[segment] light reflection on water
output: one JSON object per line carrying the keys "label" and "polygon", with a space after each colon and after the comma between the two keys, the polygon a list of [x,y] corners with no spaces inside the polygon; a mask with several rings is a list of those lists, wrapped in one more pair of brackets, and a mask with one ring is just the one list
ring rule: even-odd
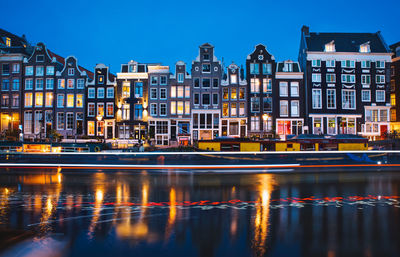
{"label": "light reflection on water", "polygon": [[0,255],[11,256],[23,252],[22,256],[28,256],[33,253],[50,256],[85,256],[89,255],[106,256],[136,255],[160,256],[339,256],[343,255],[366,256],[397,256],[400,249],[400,174],[390,173],[373,174],[345,173],[316,175],[312,174],[279,175],[265,174],[248,174],[200,175],[168,173],[164,174],[96,173],[66,173],[58,170],[53,173],[19,174],[0,174],[0,237],[8,239],[16,234],[23,235],[28,231],[32,232],[32,236],[18,237],[5,245],[0,245]]}

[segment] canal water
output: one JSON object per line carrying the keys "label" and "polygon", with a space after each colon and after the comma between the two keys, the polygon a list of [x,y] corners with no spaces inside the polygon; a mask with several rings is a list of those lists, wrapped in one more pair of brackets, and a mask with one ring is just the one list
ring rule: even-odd
{"label": "canal water", "polygon": [[187,172],[172,172],[156,173],[144,171],[139,173],[121,172],[89,172],[55,170],[50,172],[43,172],[39,170],[26,171],[6,169],[0,171],[0,256],[206,256],[328,256],[400,256],[400,173],[369,172],[365,173],[357,172],[282,174],[202,174]]}

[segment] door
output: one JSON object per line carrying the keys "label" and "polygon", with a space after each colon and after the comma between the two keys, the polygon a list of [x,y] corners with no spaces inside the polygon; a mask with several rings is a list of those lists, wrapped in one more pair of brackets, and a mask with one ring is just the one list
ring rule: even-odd
{"label": "door", "polygon": [[112,139],[113,137],[113,126],[107,126],[107,137],[108,139]]}
{"label": "door", "polygon": [[388,126],[386,125],[381,125],[380,127],[381,139],[386,139],[388,130]]}

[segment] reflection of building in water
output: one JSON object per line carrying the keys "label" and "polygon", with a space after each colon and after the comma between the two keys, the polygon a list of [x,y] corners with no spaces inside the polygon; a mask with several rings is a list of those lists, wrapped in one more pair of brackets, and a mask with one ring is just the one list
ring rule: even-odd
{"label": "reflection of building in water", "polygon": [[252,243],[252,247],[254,251],[256,256],[264,256],[266,249],[266,242],[268,234],[269,222],[270,204],[271,194],[275,183],[272,174],[261,174],[257,176],[259,180],[258,193],[258,197],[256,207],[256,214],[253,222],[254,228],[254,237]]}
{"label": "reflection of building in water", "polygon": [[91,221],[89,226],[88,233],[89,238],[92,238],[95,229],[100,217],[103,205],[105,190],[104,184],[106,183],[105,178],[105,174],[103,173],[95,173],[94,177],[95,191],[95,203]]}
{"label": "reflection of building in water", "polygon": [[9,197],[12,192],[13,191],[7,188],[0,188],[0,224],[8,224],[9,219],[8,221],[9,202]]}

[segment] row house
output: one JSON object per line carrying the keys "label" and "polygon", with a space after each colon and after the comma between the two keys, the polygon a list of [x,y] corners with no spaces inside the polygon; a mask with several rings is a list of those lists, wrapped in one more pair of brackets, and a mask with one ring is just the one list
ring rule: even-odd
{"label": "row house", "polygon": [[390,46],[392,53],[391,71],[390,90],[390,97],[391,109],[390,111],[391,131],[395,131],[400,132],[400,41]]}
{"label": "row house", "polygon": [[17,131],[20,129],[21,121],[21,89],[23,81],[23,60],[32,53],[32,48],[24,36],[20,37],[1,29],[0,30],[0,102],[0,132],[2,133],[6,131]]}
{"label": "row house", "polygon": [[310,33],[308,27],[303,26],[302,31],[299,57],[299,61],[304,74],[304,80],[306,91],[305,97],[306,101],[306,112],[308,119],[309,134],[359,134],[374,140],[384,136],[389,129],[390,97],[389,90],[391,54],[380,33]]}
{"label": "row house", "polygon": [[[153,140],[155,145],[168,145],[173,138],[171,128],[171,114],[176,115],[177,112],[176,107],[176,102],[170,102],[170,98],[173,96],[171,91],[169,66],[153,65],[149,65],[148,68],[149,81],[148,92],[148,107],[150,111],[148,120],[149,134],[149,138]],[[176,132],[174,136],[176,139]],[[174,109],[171,107],[174,106]]]}
{"label": "row house", "polygon": [[214,56],[214,47],[207,42],[199,47],[199,54],[196,59],[192,64],[191,72],[193,85],[192,88],[192,96],[193,94],[191,113],[192,111],[192,124],[191,128],[192,134],[192,140],[210,140],[220,136],[220,117],[221,113],[220,94],[220,84],[222,77],[222,63]]}
{"label": "row house", "polygon": [[51,56],[46,46],[42,43],[38,43],[34,48],[32,55],[28,58],[24,58],[23,65],[24,80],[22,92],[22,107],[23,135],[24,139],[40,139],[49,138],[51,131],[55,129],[54,118],[55,107],[54,104],[54,92],[55,84],[57,80],[56,75],[56,71],[61,69],[64,64],[57,61],[56,57]]}
{"label": "row house", "polygon": [[247,82],[244,77],[244,73],[243,69],[241,69],[235,64],[233,63],[227,67],[227,72],[224,76],[224,78],[221,82],[221,94],[220,92],[222,106],[221,111],[221,136],[239,137],[244,138],[247,134],[247,93],[246,95],[247,87]]}
{"label": "row house", "polygon": [[275,110],[273,110],[273,96],[276,92],[273,92],[273,86],[276,66],[275,59],[266,49],[265,45],[258,44],[253,52],[247,56],[246,63],[246,74],[248,98],[247,108],[248,110],[248,136],[251,137],[261,138],[272,137],[274,133],[273,122],[274,120]]}
{"label": "row house", "polygon": [[117,73],[117,87],[116,102],[118,109],[116,114],[117,122],[118,137],[121,139],[134,139],[141,140],[147,138],[148,114],[148,106],[149,102],[148,98],[149,78],[148,67],[152,65],[156,66],[159,64],[151,64],[139,63],[133,60],[125,64],[122,64],[120,73]]}
{"label": "row house", "polygon": [[86,115],[86,107],[84,103],[86,94],[86,84],[89,77],[93,78],[93,73],[78,65],[78,61],[75,57],[71,56],[63,58],[50,52],[56,59],[63,63],[63,67],[61,71],[56,71],[56,85],[54,85],[54,95],[56,102],[54,107],[55,109],[56,130],[63,138],[81,136],[85,135],[85,126],[84,122]]}
{"label": "row house", "polygon": [[170,106],[170,133],[172,142],[174,142],[180,145],[188,145],[191,141],[191,116],[192,96],[191,92],[192,84],[192,79],[187,70],[186,63],[179,61],[175,64],[175,74],[171,74],[169,82],[170,87],[169,92],[170,92],[169,96],[170,100],[169,102]]}
{"label": "row house", "polygon": [[87,134],[90,138],[112,139],[116,137],[116,133],[115,129],[116,125],[115,112],[115,99],[116,77],[109,72],[109,68],[103,64],[97,64],[95,67],[92,80],[87,83],[85,99],[87,113],[86,114]]}
{"label": "row house", "polygon": [[303,84],[303,73],[302,73],[298,62],[294,62],[289,60],[290,61],[278,62],[277,64],[275,76],[275,82],[273,85],[274,97],[274,104],[273,108],[275,111],[275,132],[278,137],[286,141],[287,135],[298,135],[308,132],[304,130],[305,104],[305,92]]}

